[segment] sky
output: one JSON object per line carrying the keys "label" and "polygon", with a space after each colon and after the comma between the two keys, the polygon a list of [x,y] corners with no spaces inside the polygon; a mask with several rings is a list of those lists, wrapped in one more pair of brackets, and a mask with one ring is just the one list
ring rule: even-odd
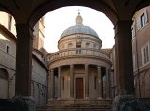
{"label": "sky", "polygon": [[78,10],[83,19],[83,25],[89,26],[90,27],[96,31],[99,37],[102,41],[102,48],[112,48],[112,47],[114,44],[114,32],[113,25],[107,16],[101,12],[94,10],[90,8],[78,6],[71,6],[69,7],[63,7],[47,13],[45,16],[45,39],[44,46],[45,48],[49,53],[58,51],[57,45],[61,35],[65,29],[69,28],[70,26],[74,26],[76,17],[78,14]]}

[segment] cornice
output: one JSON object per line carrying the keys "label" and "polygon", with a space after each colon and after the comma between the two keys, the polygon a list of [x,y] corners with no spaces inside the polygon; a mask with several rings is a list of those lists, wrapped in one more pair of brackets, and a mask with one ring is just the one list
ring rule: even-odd
{"label": "cornice", "polygon": [[[54,59],[50,61],[49,60],[48,67],[52,64],[58,61],[63,60],[64,60],[65,63],[65,60],[70,58],[71,60],[71,58],[74,59],[82,59],[80,58],[85,59],[90,58],[91,59],[105,62],[111,65],[112,65],[112,62],[110,60],[103,57],[100,57],[88,55],[79,55],[81,56],[77,55],[68,55],[70,56],[65,56]],[[82,64],[84,62],[81,61],[80,63]],[[87,62],[88,64],[88,61]],[[69,64],[68,63],[68,65],[69,65]]]}

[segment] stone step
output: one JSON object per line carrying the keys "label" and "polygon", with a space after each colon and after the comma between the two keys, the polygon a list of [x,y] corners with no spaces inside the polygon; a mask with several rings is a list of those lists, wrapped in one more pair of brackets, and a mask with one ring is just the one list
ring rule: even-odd
{"label": "stone step", "polygon": [[83,100],[68,101],[64,100],[58,100],[54,101],[49,101],[48,104],[42,107],[38,107],[37,110],[38,111],[111,111],[111,107],[112,101],[110,100],[87,100],[89,101]]}
{"label": "stone step", "polygon": [[51,105],[47,106],[45,106],[40,108],[39,107],[37,111],[110,111],[111,107],[112,106],[108,106],[104,105],[105,106],[101,105],[100,106],[98,105],[80,105],[82,104],[78,105],[77,104],[73,105],[69,105],[63,106],[64,105],[56,106],[49,106]]}

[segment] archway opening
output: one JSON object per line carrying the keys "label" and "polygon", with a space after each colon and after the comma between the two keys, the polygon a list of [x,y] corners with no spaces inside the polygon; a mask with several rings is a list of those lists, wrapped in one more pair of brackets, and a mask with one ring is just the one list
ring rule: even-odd
{"label": "archway opening", "polygon": [[45,15],[45,43],[44,45],[48,52],[54,52],[58,51],[57,45],[63,31],[67,28],[75,25],[75,19],[77,15],[78,11],[79,11],[83,19],[83,24],[89,26],[95,30],[99,36],[100,39],[102,39],[102,48],[112,48],[114,44],[114,32],[113,27],[114,27],[112,23],[106,15],[101,12],[95,10],[87,7],[75,6],[70,6],[68,7],[63,7],[53,11],[49,12]]}

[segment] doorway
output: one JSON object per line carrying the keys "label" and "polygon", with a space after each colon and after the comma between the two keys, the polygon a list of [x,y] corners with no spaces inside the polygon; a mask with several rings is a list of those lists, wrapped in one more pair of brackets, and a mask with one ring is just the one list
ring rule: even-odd
{"label": "doorway", "polygon": [[84,90],[83,85],[83,78],[76,78],[76,99],[83,99],[84,97],[84,93],[83,95]]}

